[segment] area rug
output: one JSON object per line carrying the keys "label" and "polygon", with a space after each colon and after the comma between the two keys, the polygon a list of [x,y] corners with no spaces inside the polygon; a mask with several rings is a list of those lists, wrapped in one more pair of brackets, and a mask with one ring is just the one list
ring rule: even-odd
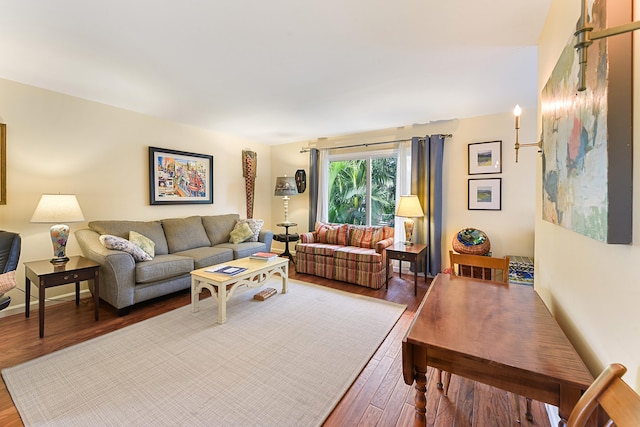
{"label": "area rug", "polygon": [[290,280],[288,294],[280,294],[281,280],[273,279],[265,286],[276,288],[279,293],[261,302],[252,298],[260,289],[238,289],[227,305],[227,323],[220,325],[216,323],[216,304],[211,297],[201,301],[199,313],[192,313],[189,305],[102,336],[2,371],[3,379],[26,426],[148,426],[314,426],[321,425],[370,359],[403,312],[406,306]]}

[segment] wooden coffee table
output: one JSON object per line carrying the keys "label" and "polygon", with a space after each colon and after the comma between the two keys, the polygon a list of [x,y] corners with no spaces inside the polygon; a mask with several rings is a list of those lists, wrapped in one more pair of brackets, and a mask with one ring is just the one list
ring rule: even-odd
{"label": "wooden coffee table", "polygon": [[234,276],[206,271],[217,266],[202,268],[191,272],[191,288],[192,312],[197,312],[199,308],[199,294],[203,288],[210,290],[212,297],[218,302],[218,323],[223,324],[226,320],[226,304],[238,287],[245,286],[252,288],[260,287],[270,278],[275,275],[279,275],[282,280],[282,293],[287,293],[289,258],[279,258],[269,261],[255,260],[248,258],[243,258],[224,263],[224,265],[247,268],[248,269]]}

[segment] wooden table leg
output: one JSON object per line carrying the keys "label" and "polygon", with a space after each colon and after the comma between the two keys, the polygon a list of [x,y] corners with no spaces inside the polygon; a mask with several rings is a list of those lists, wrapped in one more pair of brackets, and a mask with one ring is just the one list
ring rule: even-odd
{"label": "wooden table leg", "polygon": [[30,317],[30,308],[31,288],[31,282],[27,277],[25,280],[25,294],[26,292],[25,301],[25,317],[28,318]]}
{"label": "wooden table leg", "polygon": [[45,305],[45,289],[46,289],[44,280],[41,279],[39,286],[39,337],[43,339],[44,333],[44,327]]}
{"label": "wooden table leg", "polygon": [[75,282],[75,296],[76,306],[79,306],[80,300],[80,282]]}
{"label": "wooden table leg", "polygon": [[389,273],[390,259],[387,255],[386,260],[385,283],[386,289],[388,290]]}
{"label": "wooden table leg", "polygon": [[99,319],[99,273],[97,270],[94,277],[94,300],[95,320],[98,321]]}
{"label": "wooden table leg", "polygon": [[416,260],[414,263],[414,295],[417,296],[418,282],[418,273],[417,269],[418,265],[418,261],[416,258]]}
{"label": "wooden table leg", "polygon": [[414,402],[416,408],[414,420],[414,426],[419,426],[421,427],[426,425],[426,387],[427,357],[426,350],[424,347],[416,346],[414,348],[414,376],[416,393]]}

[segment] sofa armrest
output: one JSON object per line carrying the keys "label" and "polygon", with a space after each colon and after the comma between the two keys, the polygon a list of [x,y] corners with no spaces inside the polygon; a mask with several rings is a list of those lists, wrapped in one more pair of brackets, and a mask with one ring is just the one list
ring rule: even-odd
{"label": "sofa armrest", "polygon": [[393,245],[394,243],[394,239],[395,238],[391,237],[380,241],[376,243],[376,248],[375,248],[377,253],[381,253],[388,247]]}
{"label": "sofa armrest", "polygon": [[261,230],[258,237],[258,241],[262,242],[264,243],[266,248],[266,252],[270,252],[274,234],[272,230]]}
{"label": "sofa armrest", "polygon": [[316,232],[306,232],[308,233],[303,233],[299,235],[299,239],[300,243],[315,243],[316,241]]}
{"label": "sofa armrest", "polygon": [[134,304],[135,273],[135,261],[131,255],[121,251],[106,249],[99,240],[100,235],[95,231],[87,229],[76,230],[75,235],[77,239],[84,256],[100,264],[100,298],[106,301],[113,306],[118,309],[130,306]]}

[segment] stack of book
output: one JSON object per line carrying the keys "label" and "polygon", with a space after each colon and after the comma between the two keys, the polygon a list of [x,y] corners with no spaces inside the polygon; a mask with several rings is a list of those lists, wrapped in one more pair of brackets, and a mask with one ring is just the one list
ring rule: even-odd
{"label": "stack of book", "polygon": [[223,274],[232,276],[240,273],[247,270],[247,268],[243,267],[238,267],[226,265],[222,265],[211,268],[204,270],[207,272]]}
{"label": "stack of book", "polygon": [[277,258],[279,254],[267,252],[258,252],[250,256],[250,259],[260,260],[265,261],[269,261]]}

